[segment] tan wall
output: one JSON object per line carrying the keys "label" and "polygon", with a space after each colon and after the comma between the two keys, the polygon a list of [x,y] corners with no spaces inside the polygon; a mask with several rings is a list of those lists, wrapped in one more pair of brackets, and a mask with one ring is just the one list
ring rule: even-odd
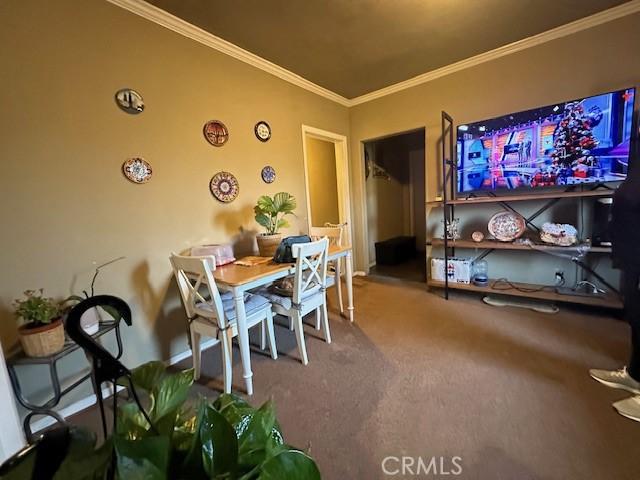
{"label": "tan wall", "polygon": [[335,224],[340,223],[337,184],[335,143],[309,137],[306,139],[307,161],[307,170],[309,190],[309,201],[311,209],[312,226],[322,226],[327,222]]}
{"label": "tan wall", "polygon": [[[61,0],[54,2],[27,0],[0,3],[1,114],[0,119],[2,247],[0,251],[0,335],[6,348],[17,340],[10,302],[25,289],[43,287],[49,295],[64,296],[88,287],[93,263],[124,255],[128,258],[106,269],[97,282],[97,292],[119,295],[134,307],[134,327],[124,328],[125,364],[132,366],[152,358],[165,358],[187,349],[184,317],[171,275],[168,254],[205,242],[225,242],[253,235],[258,228],[253,219],[252,206],[259,195],[289,190],[300,202],[290,232],[296,233],[307,224],[301,130],[302,123],[346,135],[349,129],[347,109],[154,24],[103,0]],[[213,199],[208,187],[211,176],[222,169],[234,173],[240,182],[240,195],[234,203],[224,205]],[[153,165],[153,179],[146,185],[134,185],[123,177],[120,165],[130,156],[143,156]],[[122,87],[136,88],[144,97],[146,110],[136,117],[120,111],[114,103],[113,94]],[[228,145],[217,149],[204,141],[202,126],[208,119],[222,119],[231,131]],[[268,143],[259,142],[252,131],[256,122],[268,120],[274,133]],[[268,186],[260,178],[260,169],[269,163],[278,174],[276,182]],[[74,371],[83,358],[79,353],[62,366],[63,372]]]}
{"label": "tan wall", "polygon": [[[434,198],[438,191],[439,163],[440,114],[443,109],[451,114],[458,124],[479,120],[572,98],[591,95],[640,83],[640,75],[638,46],[640,42],[640,14],[636,14],[582,32],[488,62],[394,94],[350,108],[352,172],[352,191],[355,198],[363,194],[364,184],[363,163],[361,159],[361,142],[426,126],[426,147],[427,165],[426,174],[427,198]],[[362,242],[366,219],[357,201],[354,208],[355,243]],[[365,263],[364,251],[355,251],[357,268],[363,268]]]}

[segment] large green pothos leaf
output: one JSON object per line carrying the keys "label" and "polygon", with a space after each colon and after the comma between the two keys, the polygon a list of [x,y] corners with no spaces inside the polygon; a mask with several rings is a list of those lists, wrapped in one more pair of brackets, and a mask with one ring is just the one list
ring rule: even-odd
{"label": "large green pothos leaf", "polygon": [[120,406],[119,405],[116,425],[117,433],[124,438],[130,440],[135,440],[147,435],[150,428],[149,424],[140,410],[136,403],[128,403]]}
{"label": "large green pothos leaf", "polygon": [[123,480],[168,480],[168,469],[170,454],[170,442],[168,437],[164,436],[150,436],[137,440],[127,440],[118,436],[115,439],[114,443],[117,456],[117,469],[118,477]]}
{"label": "large green pothos leaf", "polygon": [[264,404],[257,410],[243,400],[233,395],[223,393],[213,405],[229,422],[234,427],[238,441],[238,462],[243,471],[247,471],[260,464],[269,456],[278,451],[278,447],[284,443],[280,428],[276,421],[273,403],[269,401]]}
{"label": "large green pothos leaf", "polygon": [[302,451],[291,449],[287,449],[268,459],[261,465],[258,480],[320,480],[321,476],[318,468],[313,459]]}
{"label": "large green pothos leaf", "polygon": [[228,421],[217,411],[211,406],[206,406],[203,412],[203,416],[199,431],[199,435],[202,448],[202,462],[205,471],[210,478],[234,478],[238,465],[238,442],[234,429]]}
{"label": "large green pothos leaf", "polygon": [[166,376],[166,367],[164,363],[160,361],[150,361],[136,368],[131,371],[133,384],[136,388],[140,388],[148,392],[150,392],[159,385],[160,381]]}

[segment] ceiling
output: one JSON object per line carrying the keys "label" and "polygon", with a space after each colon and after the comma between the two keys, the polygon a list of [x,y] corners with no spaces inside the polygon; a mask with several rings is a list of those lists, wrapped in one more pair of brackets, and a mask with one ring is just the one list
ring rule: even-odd
{"label": "ceiling", "polygon": [[347,98],[353,98],[556,27],[623,3],[625,0],[273,0],[266,2],[262,0],[146,0],[152,4],[184,20]]}

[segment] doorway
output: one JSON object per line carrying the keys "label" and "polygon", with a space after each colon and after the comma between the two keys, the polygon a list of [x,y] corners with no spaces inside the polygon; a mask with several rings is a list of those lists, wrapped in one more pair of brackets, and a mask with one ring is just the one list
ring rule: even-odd
{"label": "doorway", "polygon": [[425,257],[426,243],[425,180],[425,128],[414,130],[364,142],[365,191],[367,218],[368,247],[370,275],[395,278],[409,281],[426,282],[426,262]]}
{"label": "doorway", "polygon": [[347,138],[342,135],[303,125],[302,129],[303,143],[303,153],[307,202],[307,226],[323,226],[327,224],[343,224],[343,244],[351,245],[352,234],[351,230],[348,157],[347,148]]}

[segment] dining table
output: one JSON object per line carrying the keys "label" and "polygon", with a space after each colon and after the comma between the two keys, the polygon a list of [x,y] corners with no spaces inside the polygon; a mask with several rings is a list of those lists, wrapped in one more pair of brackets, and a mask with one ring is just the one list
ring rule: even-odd
{"label": "dining table", "polygon": [[[253,395],[253,386],[249,339],[249,334],[246,321],[246,314],[244,300],[244,296],[246,292],[271,283],[279,279],[295,273],[295,263],[277,263],[270,261],[249,266],[233,263],[218,267],[212,272],[217,286],[221,291],[228,291],[233,294],[238,334],[238,341],[242,362],[243,377],[245,381],[247,395]],[[347,293],[347,313],[349,321],[354,322],[353,288],[352,279],[353,275],[352,250],[351,246],[340,246],[334,245],[329,247],[327,258],[328,262],[344,258],[346,266],[344,275]]]}

